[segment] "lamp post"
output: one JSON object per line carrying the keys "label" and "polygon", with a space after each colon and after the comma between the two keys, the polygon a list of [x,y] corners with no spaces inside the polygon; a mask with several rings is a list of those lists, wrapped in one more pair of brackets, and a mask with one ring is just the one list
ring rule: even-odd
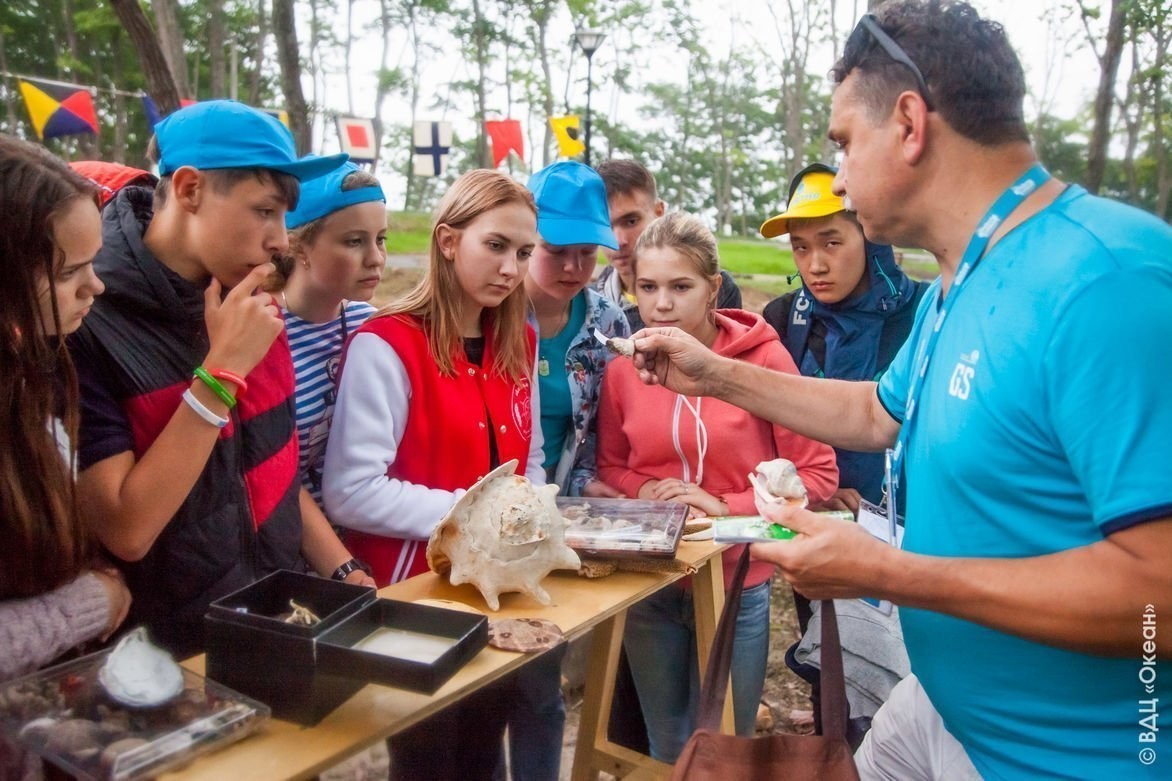
{"label": "lamp post", "polygon": [[580,29],[575,32],[574,37],[586,56],[588,65],[587,76],[587,88],[585,122],[584,149],[584,162],[588,167],[591,163],[590,157],[591,151],[590,143],[591,137],[591,115],[592,57],[605,37],[605,33],[596,30],[586,29]]}

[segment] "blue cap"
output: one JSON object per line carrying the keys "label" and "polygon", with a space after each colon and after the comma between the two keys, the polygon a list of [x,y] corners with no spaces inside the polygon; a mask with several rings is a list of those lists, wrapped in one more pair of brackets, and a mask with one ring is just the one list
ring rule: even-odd
{"label": "blue cap", "polygon": [[[344,180],[352,173],[362,169],[348,161],[341,166],[302,185],[299,199],[296,209],[286,212],[286,227],[291,230],[297,228],[355,204],[377,201],[386,202],[385,195],[380,185],[376,184],[349,190],[342,190]],[[313,155],[307,155],[302,162],[320,159]]]}
{"label": "blue cap", "polygon": [[203,170],[234,168],[257,168],[273,170],[292,175],[301,181],[313,179],[335,169],[349,158],[346,154],[341,154],[299,161],[291,132],[275,117],[235,101],[214,100],[200,102],[174,112],[159,123],[155,129],[159,158],[159,175],[165,177],[184,165]]}
{"label": "blue cap", "polygon": [[605,183],[593,168],[575,161],[559,161],[542,169],[529,178],[528,187],[534,196],[538,212],[537,226],[540,236],[547,244],[558,246],[589,244],[598,245],[617,250],[619,245],[610,224]]}

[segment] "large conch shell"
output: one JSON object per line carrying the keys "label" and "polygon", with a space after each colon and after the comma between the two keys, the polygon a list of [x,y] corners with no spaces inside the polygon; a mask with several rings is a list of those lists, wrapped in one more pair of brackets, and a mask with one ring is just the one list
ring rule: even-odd
{"label": "large conch shell", "polygon": [[429,568],[442,575],[449,573],[452,585],[471,583],[480,591],[491,610],[498,610],[500,593],[520,592],[530,595],[544,605],[552,604],[550,596],[540,585],[540,581],[553,569],[579,569],[581,559],[564,542],[565,520],[558,511],[554,500],[559,488],[555,485],[536,487],[526,477],[514,474],[518,463],[515,459],[503,464],[478,481],[455,504],[433,532],[426,549]]}
{"label": "large conch shell", "polygon": [[185,686],[182,670],[169,653],[153,645],[148,638],[145,627],[138,627],[122,638],[107,658],[98,675],[101,685],[114,700],[131,707],[144,708],[162,705],[180,694]]}

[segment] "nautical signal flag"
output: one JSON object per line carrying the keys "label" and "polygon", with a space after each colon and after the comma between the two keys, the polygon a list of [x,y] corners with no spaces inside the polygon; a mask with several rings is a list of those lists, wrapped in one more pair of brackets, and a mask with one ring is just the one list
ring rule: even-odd
{"label": "nautical signal flag", "polygon": [[[145,113],[148,121],[149,127],[153,130],[156,125],[161,121],[162,117],[157,105],[149,95],[143,94],[141,97]],[[180,103],[181,108],[193,105],[199,101],[181,98]]]}
{"label": "nautical signal flag", "polygon": [[33,125],[40,139],[82,134],[98,134],[98,123],[90,88],[56,82],[48,82],[20,79],[19,86]]}
{"label": "nautical signal flag", "polygon": [[452,141],[452,125],[448,122],[423,120],[415,122],[413,129],[414,172],[416,176],[437,177],[445,172]]}
{"label": "nautical signal flag", "polygon": [[584,152],[586,146],[580,139],[580,119],[578,115],[565,115],[550,118],[549,121],[557,141],[560,155],[566,157],[574,157]]}
{"label": "nautical signal flag", "polygon": [[506,157],[510,151],[514,151],[519,159],[524,160],[524,143],[520,121],[515,119],[506,119],[502,120],[486,120],[485,125],[486,131],[492,143],[493,161],[493,167],[497,168]]}
{"label": "nautical signal flag", "polygon": [[357,117],[339,116],[335,118],[342,152],[347,153],[352,161],[359,162],[374,162],[377,155],[374,127],[371,119]]}

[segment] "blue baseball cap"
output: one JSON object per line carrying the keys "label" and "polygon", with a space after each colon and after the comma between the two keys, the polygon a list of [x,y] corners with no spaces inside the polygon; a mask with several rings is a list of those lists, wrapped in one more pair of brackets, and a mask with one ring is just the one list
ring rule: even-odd
{"label": "blue baseball cap", "polygon": [[[352,173],[362,169],[349,161],[339,167],[302,185],[299,199],[296,209],[286,212],[286,228],[292,230],[355,204],[377,201],[386,202],[385,195],[380,185],[376,184],[349,190],[342,190],[344,180]],[[321,159],[309,154],[301,160]]]}
{"label": "blue baseball cap", "polygon": [[616,251],[619,245],[610,223],[605,184],[597,172],[590,167],[575,161],[559,161],[542,169],[529,178],[528,187],[533,194],[538,211],[537,226],[540,236],[547,244],[558,246],[587,244],[600,245]]}
{"label": "blue baseball cap", "polygon": [[292,175],[300,181],[311,180],[335,169],[348,159],[348,155],[340,154],[310,159],[298,159],[291,132],[275,117],[235,101],[215,100],[199,102],[174,112],[159,123],[155,129],[159,158],[159,175],[165,177],[184,165],[203,170],[234,168],[257,168],[273,170]]}

